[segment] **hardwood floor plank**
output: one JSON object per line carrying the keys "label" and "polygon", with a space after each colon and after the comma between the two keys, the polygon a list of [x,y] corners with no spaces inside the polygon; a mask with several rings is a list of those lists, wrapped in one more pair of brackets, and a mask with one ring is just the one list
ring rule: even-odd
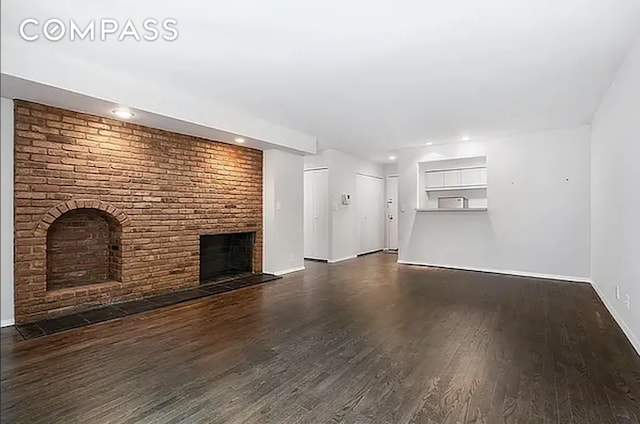
{"label": "hardwood floor plank", "polygon": [[498,423],[577,424],[640,423],[640,360],[589,285],[481,273],[398,265],[394,255],[380,253],[337,264],[308,262],[306,271],[291,274],[280,280],[231,292],[25,341],[13,328],[1,329],[1,421],[13,423],[229,423],[233,424],[302,423],[438,423],[494,424]]}

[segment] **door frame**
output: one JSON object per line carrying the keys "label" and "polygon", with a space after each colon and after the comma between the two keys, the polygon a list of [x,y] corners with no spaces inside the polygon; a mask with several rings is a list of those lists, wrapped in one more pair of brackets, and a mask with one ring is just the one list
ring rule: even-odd
{"label": "door frame", "polygon": [[[396,252],[398,249],[398,225],[399,211],[398,194],[399,190],[398,183],[398,174],[391,174],[386,176],[385,183],[385,231],[385,250]],[[395,213],[393,223],[392,225],[389,219],[389,195],[388,191],[389,185],[389,180],[393,178],[396,182],[395,203]],[[395,226],[396,247],[392,247],[391,238],[391,230],[392,226]]]}
{"label": "door frame", "polygon": [[[384,203],[386,185],[384,176],[379,176],[360,172],[356,172],[356,209],[357,223],[356,228],[358,245],[357,252],[357,256],[364,255],[370,253],[378,252],[384,250],[385,240],[385,225],[386,217]],[[381,247],[367,250],[362,250],[361,242],[360,213],[360,209],[363,205],[360,201],[360,195],[358,192],[358,177],[364,177],[379,180],[382,184],[382,203],[379,210],[381,218],[383,218],[382,228],[380,230],[382,238],[381,243]]]}
{"label": "door frame", "polygon": [[[326,245],[323,249],[326,257],[320,257],[324,255],[308,255],[306,234],[307,232],[307,212],[303,209],[303,221],[304,225],[303,240],[303,255],[304,259],[308,259],[322,261],[328,261],[330,254],[330,221],[329,202],[330,204],[329,195],[329,168],[325,166],[309,168],[303,170],[303,178],[306,179],[307,173],[316,172],[321,172],[326,171],[327,186],[325,212],[326,216],[327,224]],[[303,194],[304,207],[307,208],[306,195],[306,190]]]}

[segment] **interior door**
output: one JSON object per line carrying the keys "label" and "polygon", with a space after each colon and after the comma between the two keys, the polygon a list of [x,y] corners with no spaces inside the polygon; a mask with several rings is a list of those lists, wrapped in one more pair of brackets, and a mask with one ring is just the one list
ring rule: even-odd
{"label": "interior door", "polygon": [[318,169],[304,171],[304,257],[314,259],[328,259],[328,239],[329,235],[328,214],[329,210],[328,203],[328,169]]}
{"label": "interior door", "polygon": [[372,241],[371,250],[382,250],[384,247],[385,212],[384,204],[385,183],[384,178],[371,178],[371,188],[373,219],[371,230],[372,236],[373,234]]}
{"label": "interior door", "polygon": [[356,197],[356,202],[358,218],[358,234],[359,248],[358,250],[360,254],[380,250],[384,247],[384,180],[381,178],[358,174],[357,176]]}
{"label": "interior door", "polygon": [[398,192],[398,176],[388,176],[386,183],[386,248],[392,250],[398,250],[398,204],[397,200]]}
{"label": "interior door", "polygon": [[314,204],[314,189],[315,191],[314,176],[309,171],[305,171],[304,174],[304,257],[310,257],[310,255],[314,250],[314,241],[315,243],[314,230],[315,211]]}

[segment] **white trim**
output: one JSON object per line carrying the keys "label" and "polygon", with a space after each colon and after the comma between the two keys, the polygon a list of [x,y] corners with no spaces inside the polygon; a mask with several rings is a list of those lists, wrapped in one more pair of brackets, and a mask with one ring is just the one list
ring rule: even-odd
{"label": "white trim", "polygon": [[280,276],[291,273],[305,270],[306,269],[305,266],[298,266],[300,267],[296,267],[283,270],[279,271],[273,272],[274,275],[279,276]]}
{"label": "white trim", "polygon": [[15,318],[14,285],[14,191],[14,104],[13,100],[2,97],[0,109],[1,114],[0,153],[0,229],[0,287],[2,303],[0,309],[2,326],[13,325]]}
{"label": "white trim", "polygon": [[487,159],[487,155],[478,155],[474,156],[463,156],[449,157],[442,159],[438,159],[428,160],[420,162],[418,163],[430,163],[428,164],[453,160],[468,159]]}
{"label": "white trim", "polygon": [[377,179],[384,180],[385,178],[383,177],[370,174],[359,172],[357,172],[356,175],[372,178]]}
{"label": "white trim", "polygon": [[378,249],[374,249],[367,251],[359,252],[356,256],[366,255],[369,254],[384,251],[384,248],[376,248]]}
{"label": "white trim", "polygon": [[318,171],[323,170],[327,170],[330,168],[327,166],[320,166],[322,167],[317,167],[307,168],[303,169],[303,172]]}
{"label": "white trim", "polygon": [[304,256],[304,259],[306,259],[318,261],[327,261],[328,263],[328,259],[327,258],[323,258],[310,256],[306,255],[308,256]]}
{"label": "white trim", "polygon": [[352,256],[341,257],[343,258],[332,259],[328,260],[328,263],[332,263],[331,264],[340,262],[348,260],[357,258],[357,255],[350,255]]}
{"label": "white trim", "polygon": [[548,279],[572,282],[587,283],[592,283],[589,277],[582,277],[559,275],[551,274],[537,273],[522,271],[506,270],[487,268],[468,267],[437,264],[399,260],[397,260],[399,264],[426,266],[453,269],[501,274],[535,278]]}
{"label": "white trim", "polygon": [[464,213],[469,212],[485,212],[489,209],[485,207],[474,207],[472,208],[416,208],[415,211],[418,212],[439,212],[437,213],[446,212],[460,212]]}
{"label": "white trim", "polygon": [[463,166],[453,167],[440,168],[425,170],[424,173],[439,172],[455,170],[459,170],[480,169],[485,169],[487,168],[486,164],[484,165]]}
{"label": "white trim", "polygon": [[606,308],[614,319],[625,335],[640,357],[640,342],[635,336],[627,325],[622,318],[612,306],[599,288],[596,283],[592,281],[591,284],[594,290]]}
{"label": "white trim", "polygon": [[6,320],[1,320],[0,325],[0,327],[4,328],[5,327],[12,326],[15,324],[15,320],[13,319],[4,319]]}

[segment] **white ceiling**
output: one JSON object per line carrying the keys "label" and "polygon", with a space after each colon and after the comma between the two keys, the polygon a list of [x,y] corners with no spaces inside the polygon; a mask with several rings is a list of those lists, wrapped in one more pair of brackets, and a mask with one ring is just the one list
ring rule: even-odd
{"label": "white ceiling", "polygon": [[175,42],[77,42],[40,40],[34,43],[72,59],[80,60],[221,103],[273,123],[295,129],[318,138],[321,148],[335,148],[383,162],[395,150],[429,141],[440,142],[456,141],[462,134],[482,138],[535,130],[572,126],[589,122],[640,26],[640,0],[397,0],[371,1],[325,0],[184,0],[180,1],[80,0],[2,0],[2,37],[16,37],[18,25],[25,17],[73,19],[80,23],[105,17],[122,19],[177,18],[179,37]]}

